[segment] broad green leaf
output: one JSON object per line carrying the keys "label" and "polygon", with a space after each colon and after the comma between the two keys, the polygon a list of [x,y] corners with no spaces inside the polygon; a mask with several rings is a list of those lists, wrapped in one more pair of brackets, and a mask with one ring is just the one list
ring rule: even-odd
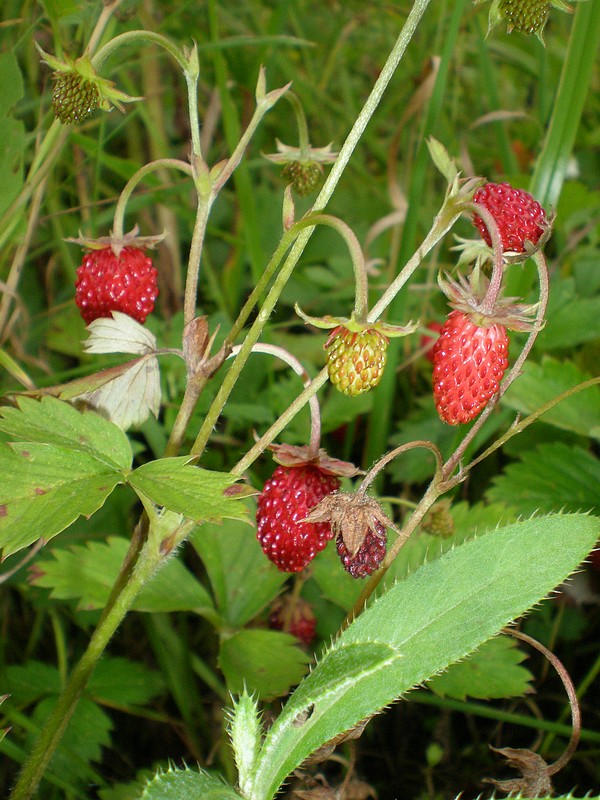
{"label": "broad green leaf", "polygon": [[552,286],[547,314],[547,323],[536,340],[535,346],[536,350],[543,353],[553,349],[561,349],[572,348],[578,344],[600,338],[600,296],[579,298],[576,294],[574,279],[562,279]]}
{"label": "broad green leaf", "polygon": [[256,797],[272,798],[288,774],[317,748],[470,653],[514,619],[523,614],[560,583],[577,567],[594,545],[600,531],[600,520],[592,516],[559,514],[516,523],[459,546],[421,567],[377,599],[345,630],[298,687],[267,734],[260,753],[255,782]]}
{"label": "broad green leaf", "polygon": [[238,499],[248,493],[243,486],[235,486],[237,478],[232,474],[205,470],[190,463],[190,457],[162,458],[161,459],[144,464],[129,475],[128,482],[139,493],[143,494],[156,504],[198,522],[212,520],[219,520],[225,517],[242,519],[248,514],[245,507]]}
{"label": "broad green leaf", "polygon": [[248,524],[235,520],[225,520],[220,525],[205,523],[193,535],[190,541],[202,559],[208,574],[219,611],[225,622],[232,627],[241,627],[256,616],[268,603],[274,599],[289,576],[276,568],[265,556],[256,538],[255,529]]}
{"label": "broad green leaf", "polygon": [[518,647],[516,641],[509,636],[499,636],[485,642],[482,646],[464,660],[456,663],[449,667],[448,671],[436,676],[427,684],[428,688],[440,696],[463,700],[468,697],[482,699],[488,699],[518,697],[532,691],[530,682],[534,678],[529,671],[519,664],[526,656]]}
{"label": "broad green leaf", "polygon": [[145,664],[125,658],[117,657],[113,658],[104,656],[98,663],[86,688],[86,694],[91,697],[97,702],[115,704],[125,708],[132,706],[142,706],[164,691],[165,686],[163,678],[159,672],[149,669]]}
{"label": "broad green leaf", "polygon": [[[38,560],[33,581],[37,586],[50,589],[52,599],[77,600],[79,609],[95,609],[104,607],[128,549],[129,541],[122,537],[110,537],[105,541],[94,541],[64,549],[56,549],[47,557]],[[214,612],[211,600],[207,592],[197,579],[191,574],[177,558],[171,558],[143,588],[133,603],[132,610],[152,612],[194,611],[200,614]]]}
{"label": "broad green leaf", "polygon": [[298,645],[298,640],[293,636],[278,631],[255,629],[245,629],[228,637],[222,636],[219,658],[219,665],[226,678],[228,687],[232,693],[240,694],[245,690],[256,694],[263,699],[271,699],[283,695],[305,675],[310,658]]}
{"label": "broad green leaf", "polygon": [[166,772],[159,772],[148,784],[138,800],[240,800],[240,795],[231,787],[225,784],[222,780],[211,775],[188,768],[181,770],[171,768]]}
{"label": "broad green leaf", "polygon": [[0,107],[3,111],[0,117],[0,214],[6,210],[17,196],[23,185],[23,167],[25,147],[25,127],[22,121],[15,119],[11,112],[13,108],[23,96],[24,90],[23,80],[16,56],[13,51],[0,53]]}
{"label": "broad green leaf", "polygon": [[61,688],[61,678],[55,666],[31,659],[22,664],[9,665],[2,672],[2,690],[9,693],[12,705],[20,707],[29,705],[48,695],[57,695]]}
{"label": "broad green leaf", "polygon": [[563,510],[572,512],[587,511],[600,514],[600,460],[583,448],[562,443],[543,444],[521,455],[519,462],[508,465],[502,474],[497,476],[487,494],[488,498],[509,504],[520,514],[529,515],[537,511],[544,512]]}
{"label": "broad green leaf", "polygon": [[0,541],[5,557],[41,538],[48,541],[67,527],[81,515],[90,516],[101,506],[117,484],[123,482],[123,476],[104,461],[97,460],[85,450],[77,450],[70,447],[34,442],[23,442],[12,446],[0,445],[0,473],[2,477],[0,500]]}
{"label": "broad green leaf", "polygon": [[41,3],[53,25],[62,22],[66,22],[69,18],[76,19],[80,18],[81,6],[74,0],[41,0]]}
{"label": "broad green leaf", "polygon": [[[589,379],[591,376],[583,373],[570,361],[561,362],[553,358],[545,357],[540,364],[529,361],[525,363],[522,374],[511,386],[502,399],[501,403],[525,414],[531,413],[560,394]],[[545,413],[542,418],[545,423],[586,436],[600,439],[600,388],[595,385],[564,400]]]}
{"label": "broad green leaf", "polygon": [[85,453],[97,460],[102,461],[114,469],[125,471],[131,467],[132,457],[131,445],[125,434],[117,427],[95,412],[86,410],[81,412],[68,403],[48,396],[38,400],[20,396],[17,400],[17,408],[4,407],[0,409],[0,429],[24,442],[36,442],[58,445]]}

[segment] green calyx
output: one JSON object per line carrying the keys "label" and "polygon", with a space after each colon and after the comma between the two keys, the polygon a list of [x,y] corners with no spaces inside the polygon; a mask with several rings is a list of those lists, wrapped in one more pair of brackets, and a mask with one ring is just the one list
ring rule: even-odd
{"label": "green calyx", "polygon": [[302,318],[305,323],[321,329],[329,330],[341,326],[353,333],[378,332],[388,339],[405,336],[413,333],[419,328],[419,323],[414,323],[410,322],[404,326],[396,325],[380,321],[368,322],[359,320],[353,312],[350,318],[336,317],[329,315],[322,317],[314,317],[304,313],[297,303],[295,306],[295,312]]}
{"label": "green calyx", "polygon": [[564,12],[573,13],[573,8],[562,0],[493,0],[489,15],[488,32],[499,24],[506,23],[508,32],[517,31],[529,35],[535,35],[545,47],[543,32],[549,16],[550,8],[553,7]]}
{"label": "green calyx", "polygon": [[44,62],[54,71],[53,108],[55,115],[63,124],[75,124],[85,120],[98,108],[108,112],[115,107],[124,112],[124,103],[137,102],[143,98],[133,97],[117,89],[113,82],[101,77],[96,71],[89,56],[84,55],[76,59],[66,56],[61,60],[47,53],[36,43],[37,48]]}

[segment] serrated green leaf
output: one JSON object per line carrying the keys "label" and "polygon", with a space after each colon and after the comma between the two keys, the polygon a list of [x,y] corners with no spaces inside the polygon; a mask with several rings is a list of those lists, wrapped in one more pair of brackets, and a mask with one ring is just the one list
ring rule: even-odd
{"label": "serrated green leaf", "polygon": [[544,353],[553,349],[563,349],[572,348],[579,344],[600,338],[600,296],[590,297],[577,297],[575,289],[575,282],[573,278],[566,279],[561,277],[552,288],[546,317],[547,323],[536,340],[535,347],[537,351]]}
{"label": "serrated green leaf", "polygon": [[[529,361],[525,363],[522,375],[514,382],[503,396],[501,403],[523,413],[530,413],[562,393],[592,377],[582,372],[570,361],[561,362],[553,358],[545,357],[540,364]],[[564,400],[543,415],[542,419],[545,423],[586,436],[600,440],[600,388],[593,386]]]}
{"label": "serrated green leaf", "polygon": [[519,664],[526,656],[518,647],[516,641],[509,636],[499,636],[489,640],[463,661],[458,662],[449,667],[448,671],[433,678],[426,686],[441,697],[450,697],[461,700],[468,698],[489,699],[519,697],[531,691],[532,674]]}
{"label": "serrated green leaf", "polygon": [[129,475],[128,482],[138,493],[142,493],[156,504],[198,522],[228,518],[244,519],[247,515],[246,507],[239,502],[240,494],[237,489],[244,493],[243,487],[233,487],[238,478],[230,474],[205,470],[190,463],[189,457],[159,459],[143,465]]}
{"label": "serrated green leaf", "polygon": [[341,634],[310,674],[299,685],[266,736],[259,758],[255,781],[255,797],[272,798],[287,775],[317,748],[468,654],[540,600],[571,573],[593,547],[600,532],[600,519],[579,514],[548,516],[514,524],[454,548],[388,589]]}
{"label": "serrated green leaf", "polygon": [[41,538],[48,541],[67,527],[80,516],[90,516],[101,506],[117,484],[123,482],[123,476],[112,467],[85,452],[62,446],[32,442],[24,442],[10,446],[0,445],[0,473],[3,477],[0,499],[0,541],[5,557]]}
{"label": "serrated green leaf", "polygon": [[254,629],[246,629],[222,639],[219,656],[219,665],[225,676],[229,690],[234,694],[240,694],[246,689],[262,699],[272,699],[282,695],[299,682],[306,673],[310,658],[299,646],[296,637],[278,631]]}
{"label": "serrated green leaf", "polygon": [[600,514],[600,460],[581,447],[558,443],[543,444],[533,450],[524,452],[517,463],[509,464],[501,475],[496,477],[486,496],[493,501],[501,501],[511,506],[520,514],[529,515],[534,513],[562,510],[571,512],[588,511]]}
{"label": "serrated green leaf", "polygon": [[232,787],[228,786],[221,780],[205,773],[187,768],[183,770],[171,769],[167,772],[160,772],[148,784],[141,795],[139,800],[200,800],[240,800],[240,795],[236,793]]}
{"label": "serrated green leaf", "polygon": [[[62,739],[53,757],[51,769],[64,780],[86,782],[97,777],[90,767],[89,762],[99,762],[102,757],[102,748],[110,746],[111,742],[110,733],[114,725],[108,714],[84,696],[78,703]],[[41,729],[54,708],[57,698],[49,697],[38,703],[31,717],[31,722],[37,727]]]}
{"label": "serrated green leaf", "polygon": [[[97,609],[105,606],[129,546],[128,539],[121,537],[110,537],[105,541],[95,541],[65,549],[55,549],[49,557],[38,559],[33,583],[43,588],[51,589],[51,598],[77,600],[79,609]],[[199,614],[214,614],[214,608],[208,592],[177,558],[171,558],[149,583],[145,585],[133,603],[132,610],[148,612],[194,611]]]}
{"label": "serrated green leaf", "polygon": [[165,683],[160,673],[154,670],[149,669],[145,664],[125,658],[115,657],[105,657],[98,662],[86,689],[86,693],[96,701],[102,703],[116,704],[124,708],[143,705],[164,691]]}
{"label": "serrated green leaf", "polygon": [[35,442],[58,445],[87,454],[97,460],[102,461],[114,469],[125,471],[131,467],[132,457],[131,445],[125,434],[117,427],[95,412],[87,410],[81,412],[68,403],[46,395],[40,401],[21,396],[17,400],[17,408],[4,407],[0,409],[0,430],[24,442]]}
{"label": "serrated green leaf", "polygon": [[193,534],[190,540],[205,565],[220,614],[225,622],[232,627],[241,627],[255,617],[278,594],[289,575],[278,570],[265,556],[256,538],[256,530],[248,524],[235,520],[225,520],[220,525],[205,523]]}
{"label": "serrated green leaf", "polygon": [[61,688],[61,681],[57,670],[54,666],[35,660],[30,660],[23,664],[8,665],[3,671],[2,680],[3,691],[7,691],[10,695],[12,705],[20,707],[29,705],[46,696],[58,694]]}

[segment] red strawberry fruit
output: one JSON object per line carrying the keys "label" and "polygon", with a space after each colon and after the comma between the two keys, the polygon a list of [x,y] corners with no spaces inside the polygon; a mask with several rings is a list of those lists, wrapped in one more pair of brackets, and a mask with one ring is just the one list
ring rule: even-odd
{"label": "red strawberry fruit", "polygon": [[386,527],[376,519],[372,524],[372,528],[366,529],[362,543],[353,555],[340,535],[336,540],[337,551],[345,570],[354,578],[363,578],[373,573],[378,569],[386,554]]}
{"label": "red strawberry fruit", "polygon": [[[549,227],[544,209],[529,193],[512,187],[509,183],[488,183],[474,194],[473,201],[485,207],[495,219],[499,231],[503,252],[509,252],[526,253],[526,242],[536,245]],[[478,229],[486,243],[491,247],[491,237],[483,219],[475,213],[472,222]]]}
{"label": "red strawberry fruit", "polygon": [[450,313],[433,348],[433,391],[436,408],[441,418],[450,425],[464,424],[474,419],[483,409],[497,392],[507,366],[508,338],[505,327],[499,324],[493,324],[488,327],[478,326],[463,312],[456,310]]}
{"label": "red strawberry fruit", "polygon": [[316,618],[311,605],[302,598],[293,598],[290,594],[275,601],[272,607],[269,617],[269,628],[277,630],[286,630],[306,645],[310,645],[316,634]]}
{"label": "red strawberry fruit", "polygon": [[306,567],[318,552],[322,550],[333,535],[329,523],[312,523],[303,521],[312,508],[326,496],[339,488],[340,482],[337,477],[324,471],[314,464],[306,464],[299,466],[278,466],[271,477],[266,483],[258,499],[257,512],[257,537],[265,554],[282,572],[298,572]]}
{"label": "red strawberry fruit", "polygon": [[118,256],[111,246],[87,252],[77,272],[76,285],[76,302],[87,325],[99,317],[110,317],[112,311],[119,311],[127,314],[142,324],[153,310],[158,291],[156,276],[158,271],[152,266],[152,261],[141,248],[129,246],[123,247]]}

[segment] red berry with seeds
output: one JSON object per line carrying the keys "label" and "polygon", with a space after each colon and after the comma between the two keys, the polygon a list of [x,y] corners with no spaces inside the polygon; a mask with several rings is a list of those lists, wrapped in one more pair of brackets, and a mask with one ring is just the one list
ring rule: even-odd
{"label": "red berry with seeds", "polygon": [[307,464],[302,466],[290,467],[279,465],[265,485],[258,499],[257,510],[257,537],[265,554],[282,572],[300,572],[322,550],[333,535],[328,522],[312,523],[303,521],[313,507],[325,497],[339,488],[339,478],[325,472],[313,464]]}
{"label": "red berry with seeds", "polygon": [[481,327],[473,323],[465,313],[455,310],[448,317],[433,348],[433,391],[436,408],[442,420],[451,425],[463,424],[471,421],[482,411],[499,389],[500,382],[508,365],[508,338],[505,327],[499,324],[493,324],[488,327]]}
{"label": "red berry with seeds", "polygon": [[127,314],[142,324],[153,310],[155,300],[158,294],[157,279],[157,271],[143,250],[136,247],[127,246],[122,248],[118,257],[110,246],[104,248],[90,251],[84,256],[81,266],[77,269],[76,288],[76,302],[87,325],[99,317],[110,317],[112,311],[119,311]]}
{"label": "red berry with seeds", "polygon": [[327,365],[329,378],[339,391],[349,396],[359,395],[375,387],[381,379],[386,362],[388,341],[387,337],[374,328],[367,328],[361,331],[353,331],[341,325],[333,329],[323,348],[327,351]]}
{"label": "red berry with seeds", "polygon": [[380,521],[374,520],[371,528],[367,529],[362,542],[353,556],[346,545],[342,536],[338,536],[336,540],[337,551],[345,570],[354,578],[363,578],[373,573],[378,569],[386,554],[386,528]]}
{"label": "red berry with seeds", "polygon": [[[488,183],[474,194],[473,201],[485,207],[495,219],[499,231],[503,252],[525,253],[527,240],[533,245],[537,244],[548,227],[545,211],[537,201],[527,192],[514,188],[508,183]],[[472,221],[478,229],[486,243],[491,247],[491,237],[483,219],[475,214]]]}
{"label": "red berry with seeds", "polygon": [[316,618],[311,605],[302,598],[293,598],[289,595],[274,602],[269,617],[269,628],[277,630],[286,630],[306,645],[310,645],[316,634]]}

